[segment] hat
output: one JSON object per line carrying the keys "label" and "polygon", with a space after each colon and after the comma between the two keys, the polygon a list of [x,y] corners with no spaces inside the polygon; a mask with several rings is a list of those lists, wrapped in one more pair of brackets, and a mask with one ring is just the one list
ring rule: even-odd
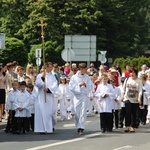
{"label": "hat", "polygon": [[112,68],[108,69],[111,71],[109,72],[117,72],[117,70]]}
{"label": "hat", "polygon": [[66,77],[65,76],[61,76],[60,79],[66,79]]}
{"label": "hat", "polygon": [[142,68],[147,68],[147,66],[148,65],[144,64],[143,63]]}

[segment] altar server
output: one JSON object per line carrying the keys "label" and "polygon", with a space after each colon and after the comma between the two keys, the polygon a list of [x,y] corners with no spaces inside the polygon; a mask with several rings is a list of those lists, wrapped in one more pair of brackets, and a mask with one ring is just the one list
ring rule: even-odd
{"label": "altar server", "polygon": [[47,62],[46,64],[45,62],[45,69],[43,69],[43,73],[42,71],[37,77],[36,80],[36,85],[38,89],[38,97],[36,102],[35,103],[35,123],[34,132],[37,132],[43,134],[48,133],[52,133],[54,130],[55,120],[54,115],[56,111],[55,110],[54,95],[53,95],[56,91],[58,87],[58,84],[56,78],[51,72],[53,68],[53,66],[51,62]]}
{"label": "altar server", "polygon": [[72,76],[70,80],[69,85],[70,90],[74,93],[74,99],[73,99],[75,115],[75,123],[78,130],[77,130],[80,135],[84,133],[83,132],[85,128],[85,124],[87,116],[87,110],[88,94],[92,89],[92,82],[90,78],[87,74],[87,67],[85,63],[80,63],[78,69],[79,67],[79,71],[76,74]]}

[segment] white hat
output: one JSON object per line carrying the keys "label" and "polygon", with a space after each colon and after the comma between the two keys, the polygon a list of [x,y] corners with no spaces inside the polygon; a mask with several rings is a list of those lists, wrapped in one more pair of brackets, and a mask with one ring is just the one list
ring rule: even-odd
{"label": "white hat", "polygon": [[142,68],[147,68],[147,66],[148,65],[144,64],[143,63]]}
{"label": "white hat", "polygon": [[66,77],[65,76],[61,76],[60,79],[66,79]]}
{"label": "white hat", "polygon": [[117,70],[112,68],[108,69],[111,71],[109,72],[117,72]]}

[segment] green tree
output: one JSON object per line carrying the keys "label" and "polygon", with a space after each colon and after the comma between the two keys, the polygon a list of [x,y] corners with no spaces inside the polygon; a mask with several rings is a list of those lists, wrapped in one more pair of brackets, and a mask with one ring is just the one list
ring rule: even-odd
{"label": "green tree", "polygon": [[6,63],[14,61],[18,61],[20,65],[24,66],[27,62],[27,51],[25,50],[25,46],[23,42],[23,41],[20,40],[16,38],[6,38],[6,49],[4,50],[0,50],[0,62]]}
{"label": "green tree", "polygon": [[[64,62],[61,58],[61,56],[59,52],[63,49],[62,48],[61,46],[56,46],[59,44],[56,42],[49,41],[45,42],[45,47],[44,45],[45,49],[45,61],[50,61],[54,63],[63,64],[64,64]],[[35,53],[37,52],[35,52],[37,48],[41,48],[42,50],[42,44],[37,44],[39,45],[33,45],[33,47],[32,47],[30,52],[28,54],[28,62],[30,63],[34,63],[32,64],[36,65],[36,60]],[[42,54],[41,60],[43,61],[43,53]],[[43,63],[42,61],[41,65],[43,65]]]}

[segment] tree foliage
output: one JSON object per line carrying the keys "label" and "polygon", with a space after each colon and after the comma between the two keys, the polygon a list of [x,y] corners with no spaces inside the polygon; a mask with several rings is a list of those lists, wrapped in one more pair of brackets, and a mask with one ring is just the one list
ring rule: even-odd
{"label": "tree foliage", "polygon": [[16,38],[11,37],[13,38],[6,38],[6,49],[4,50],[0,50],[0,62],[6,63],[11,62],[15,60],[19,62],[20,65],[24,66],[27,62],[27,50],[26,52],[25,47],[23,41],[20,40]]}
{"label": "tree foliage", "polygon": [[44,26],[46,51],[47,51],[47,45],[49,50],[46,56],[47,60],[51,54],[56,54],[60,57],[53,57],[60,63],[64,63],[60,56],[61,52],[64,48],[64,35],[97,35],[97,50],[107,50],[107,57],[111,57],[114,59],[118,57],[138,57],[144,54],[144,52],[150,48],[150,43],[149,45],[150,37],[150,0],[137,0],[139,1],[132,0],[128,1],[128,0],[79,0],[25,0],[1,0],[0,9],[0,32],[5,33],[7,37],[13,37],[23,41],[25,47],[25,51],[30,53],[28,59],[30,61],[36,59],[31,57],[35,57],[34,55],[30,55],[32,50],[30,45],[37,45],[41,44],[41,28],[37,26],[37,23],[40,23],[40,19],[44,19],[44,21],[49,25],[45,27]]}

